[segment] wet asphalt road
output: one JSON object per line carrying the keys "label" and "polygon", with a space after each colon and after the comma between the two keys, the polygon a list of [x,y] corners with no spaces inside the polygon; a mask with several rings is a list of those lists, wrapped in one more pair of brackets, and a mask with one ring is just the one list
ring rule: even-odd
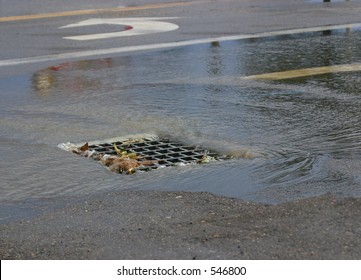
{"label": "wet asphalt road", "polygon": [[[329,3],[323,3],[294,0],[290,1],[280,0],[270,2],[261,0],[253,1],[233,1],[229,0],[217,1],[185,1],[178,5],[171,1],[160,1],[155,4],[168,3],[168,6],[157,6],[136,10],[126,10],[117,11],[115,8],[131,5],[141,5],[150,1],[104,1],[100,3],[95,1],[79,1],[75,4],[59,1],[51,1],[45,6],[43,1],[33,1],[28,6],[18,5],[12,1],[1,0],[0,5],[0,17],[4,17],[0,27],[1,49],[0,59],[4,60],[89,50],[96,50],[148,44],[152,44],[231,35],[248,34],[269,31],[359,22],[360,1]],[[108,32],[109,26],[104,25],[93,27],[59,29],[59,27],[71,24],[91,18],[115,18],[118,17],[177,17],[170,22],[180,26],[179,30],[142,36],[124,37],[120,40],[110,39],[76,42],[61,38],[67,36],[99,32]],[[12,67],[0,67],[0,75],[23,71],[33,71],[56,63],[52,61],[29,65],[25,64]],[[37,14],[52,13],[52,15],[44,18],[34,19],[27,17],[20,19],[10,17],[35,13]],[[66,11],[81,11],[100,8],[104,9],[93,13],[65,15],[60,13]],[[61,58],[59,62],[64,62]]]}
{"label": "wet asphalt road", "polygon": [[[35,209],[34,217],[27,214],[25,220],[0,225],[0,258],[5,259],[126,259],[274,259],[359,259],[361,239],[360,226],[360,202],[358,198],[347,198],[343,199],[327,196],[295,201],[275,206],[269,206],[216,196],[207,193],[141,192],[120,192],[79,197],[54,209],[48,206],[43,209]],[[111,11],[101,12],[95,16],[114,17],[118,16],[179,17],[173,21],[181,27],[177,31],[149,36],[137,36],[119,41],[109,40],[76,43],[65,40],[60,37],[71,35],[58,27],[86,19],[90,15],[80,15],[20,21],[16,20],[3,22],[0,27],[1,47],[0,61],[78,51],[188,40],[192,39],[334,24],[358,23],[361,6],[359,1],[326,4],[303,1],[281,1],[217,1],[193,2],[188,5],[133,11],[115,12]],[[58,12],[59,6],[66,10],[105,8],[117,6],[119,1],[104,1],[101,7],[94,1],[79,1],[71,7],[63,5],[58,1],[57,5],[43,5],[44,1],[36,1],[25,11],[12,1],[0,1],[0,17],[37,13]],[[53,65],[54,61],[4,67],[0,67],[0,78],[17,73],[28,73]],[[131,1],[140,5],[147,1]],[[66,62],[60,58],[56,63]]]}

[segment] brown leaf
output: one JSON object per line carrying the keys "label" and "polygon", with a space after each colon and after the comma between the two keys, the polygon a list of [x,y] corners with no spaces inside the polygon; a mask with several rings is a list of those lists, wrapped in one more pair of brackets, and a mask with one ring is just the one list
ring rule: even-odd
{"label": "brown leaf", "polygon": [[125,172],[128,174],[133,173],[135,173],[131,171],[140,166],[140,165],[137,160],[132,159],[128,158],[118,158],[114,160],[109,167],[109,169],[112,171],[118,172],[120,173]]}
{"label": "brown leaf", "polygon": [[89,150],[89,147],[88,142],[86,143],[82,146],[78,149],[83,152]]}
{"label": "brown leaf", "polygon": [[84,144],[83,146],[74,148],[72,151],[73,153],[80,154],[84,153],[84,152],[89,150],[89,146],[88,143]]}

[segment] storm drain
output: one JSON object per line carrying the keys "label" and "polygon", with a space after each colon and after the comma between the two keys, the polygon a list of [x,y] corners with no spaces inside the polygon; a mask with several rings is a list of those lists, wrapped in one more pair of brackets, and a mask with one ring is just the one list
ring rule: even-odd
{"label": "storm drain", "polygon": [[203,164],[212,161],[221,161],[229,159],[229,156],[222,156],[217,153],[198,146],[189,145],[166,138],[152,137],[150,138],[141,138],[110,141],[108,142],[92,142],[81,145],[75,145],[70,143],[58,145],[59,147],[83,156],[95,159],[113,171],[120,173],[124,172],[128,174],[138,171],[146,171],[173,166],[179,166],[191,164]]}

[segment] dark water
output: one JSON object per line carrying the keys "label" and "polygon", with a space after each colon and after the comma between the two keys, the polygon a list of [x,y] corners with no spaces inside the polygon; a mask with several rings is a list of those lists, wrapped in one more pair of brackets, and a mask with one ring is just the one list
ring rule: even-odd
{"label": "dark water", "polygon": [[[116,189],[146,189],[207,191],[222,195],[264,202],[274,203],[331,192],[343,196],[359,196],[361,192],[361,76],[359,72],[337,73],[279,81],[250,81],[241,78],[250,75],[314,67],[361,62],[361,34],[359,30],[335,31],[198,45],[170,50],[105,59],[74,62],[54,66],[29,75],[16,76],[0,80],[0,171],[0,202],[25,201],[72,196]],[[231,161],[198,166],[178,167],[125,176],[111,173],[96,162],[60,150],[56,145],[66,142],[83,142],[141,133],[165,134],[181,141],[205,146],[237,157]],[[253,154],[253,159],[241,158],[244,153]]]}

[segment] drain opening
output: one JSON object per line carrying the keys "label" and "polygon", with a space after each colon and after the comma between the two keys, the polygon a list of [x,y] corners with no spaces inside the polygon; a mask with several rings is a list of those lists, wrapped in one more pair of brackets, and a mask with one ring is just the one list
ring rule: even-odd
{"label": "drain opening", "polygon": [[215,152],[197,146],[193,146],[165,138],[151,137],[146,137],[142,138],[131,138],[119,140],[112,140],[101,142],[91,142],[83,145],[79,145],[68,143],[59,145],[60,148],[96,160],[105,166],[110,170],[119,173],[131,174],[137,171],[148,171],[165,167],[207,163],[211,161],[222,161],[232,158],[229,156],[222,156]]}

